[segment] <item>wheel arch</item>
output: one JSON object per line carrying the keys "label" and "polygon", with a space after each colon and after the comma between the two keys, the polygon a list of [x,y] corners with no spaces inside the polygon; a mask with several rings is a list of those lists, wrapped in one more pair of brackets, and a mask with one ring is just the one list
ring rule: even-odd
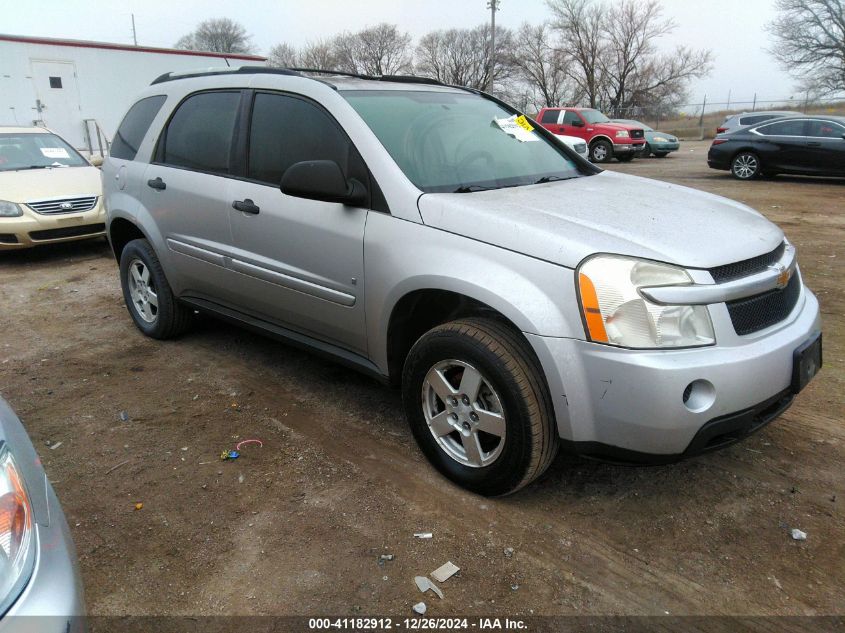
{"label": "wheel arch", "polygon": [[609,142],[612,147],[613,143],[611,138],[604,134],[596,134],[589,142],[589,146],[591,147],[599,140],[603,140]]}
{"label": "wheel arch", "polygon": [[131,241],[135,239],[149,239],[142,229],[133,221],[125,217],[115,217],[109,222],[108,229],[108,237],[111,248],[116,260],[120,261],[121,254],[126,245]]}

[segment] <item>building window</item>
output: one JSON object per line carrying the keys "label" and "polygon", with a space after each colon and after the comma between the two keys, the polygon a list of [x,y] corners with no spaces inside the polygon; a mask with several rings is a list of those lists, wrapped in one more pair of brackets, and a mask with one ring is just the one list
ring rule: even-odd
{"label": "building window", "polygon": [[62,89],[62,77],[55,77],[51,76],[49,79],[50,88],[57,89]]}

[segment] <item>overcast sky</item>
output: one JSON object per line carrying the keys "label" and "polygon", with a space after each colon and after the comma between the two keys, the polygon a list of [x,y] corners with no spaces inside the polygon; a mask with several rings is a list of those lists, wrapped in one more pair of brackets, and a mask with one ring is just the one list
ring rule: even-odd
{"label": "overcast sky", "polygon": [[[470,27],[489,19],[485,0],[244,0],[0,0],[0,33],[132,43],[130,15],[134,12],[139,45],[172,46],[180,36],[192,30],[199,21],[211,17],[228,17],[242,23],[252,35],[257,51],[264,55],[275,43],[284,42],[299,45],[345,30],[353,31],[381,21],[395,23],[416,38],[430,30],[453,27]],[[712,75],[691,85],[690,99],[699,102],[705,93],[709,101],[725,101],[730,90],[732,101],[751,100],[756,91],[759,100],[788,97],[794,94],[794,81],[780,69],[765,49],[769,46],[764,25],[774,17],[773,0],[662,0],[666,16],[676,20],[677,30],[661,40],[661,48],[671,49],[677,44],[713,49],[715,60]],[[544,0],[502,0],[497,21],[514,28],[524,21],[540,22],[551,16]]]}

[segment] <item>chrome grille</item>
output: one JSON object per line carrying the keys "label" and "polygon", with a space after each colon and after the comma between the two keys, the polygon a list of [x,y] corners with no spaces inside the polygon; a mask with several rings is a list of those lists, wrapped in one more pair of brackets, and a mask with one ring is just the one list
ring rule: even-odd
{"label": "chrome grille", "polygon": [[55,214],[76,213],[88,211],[94,208],[97,204],[98,196],[93,195],[68,198],[58,198],[26,202],[28,206],[39,214]]}

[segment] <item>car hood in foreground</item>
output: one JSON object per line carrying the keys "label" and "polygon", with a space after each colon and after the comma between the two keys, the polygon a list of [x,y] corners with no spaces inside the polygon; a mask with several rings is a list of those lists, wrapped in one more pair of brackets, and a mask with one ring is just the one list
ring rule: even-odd
{"label": "car hood in foreground", "polygon": [[100,170],[92,166],[80,166],[78,167],[69,167],[12,171],[0,171],[0,199],[18,203],[24,203],[35,200],[60,197],[69,197],[94,194],[100,197],[102,189]]}
{"label": "car hood in foreground", "polygon": [[418,203],[423,222],[427,225],[568,267],[574,267],[587,256],[600,252],[630,255],[696,268],[709,268],[750,258],[773,250],[783,239],[783,231],[751,208],[726,198],[669,183],[606,171],[597,175],[550,183],[462,194],[423,194]]}

